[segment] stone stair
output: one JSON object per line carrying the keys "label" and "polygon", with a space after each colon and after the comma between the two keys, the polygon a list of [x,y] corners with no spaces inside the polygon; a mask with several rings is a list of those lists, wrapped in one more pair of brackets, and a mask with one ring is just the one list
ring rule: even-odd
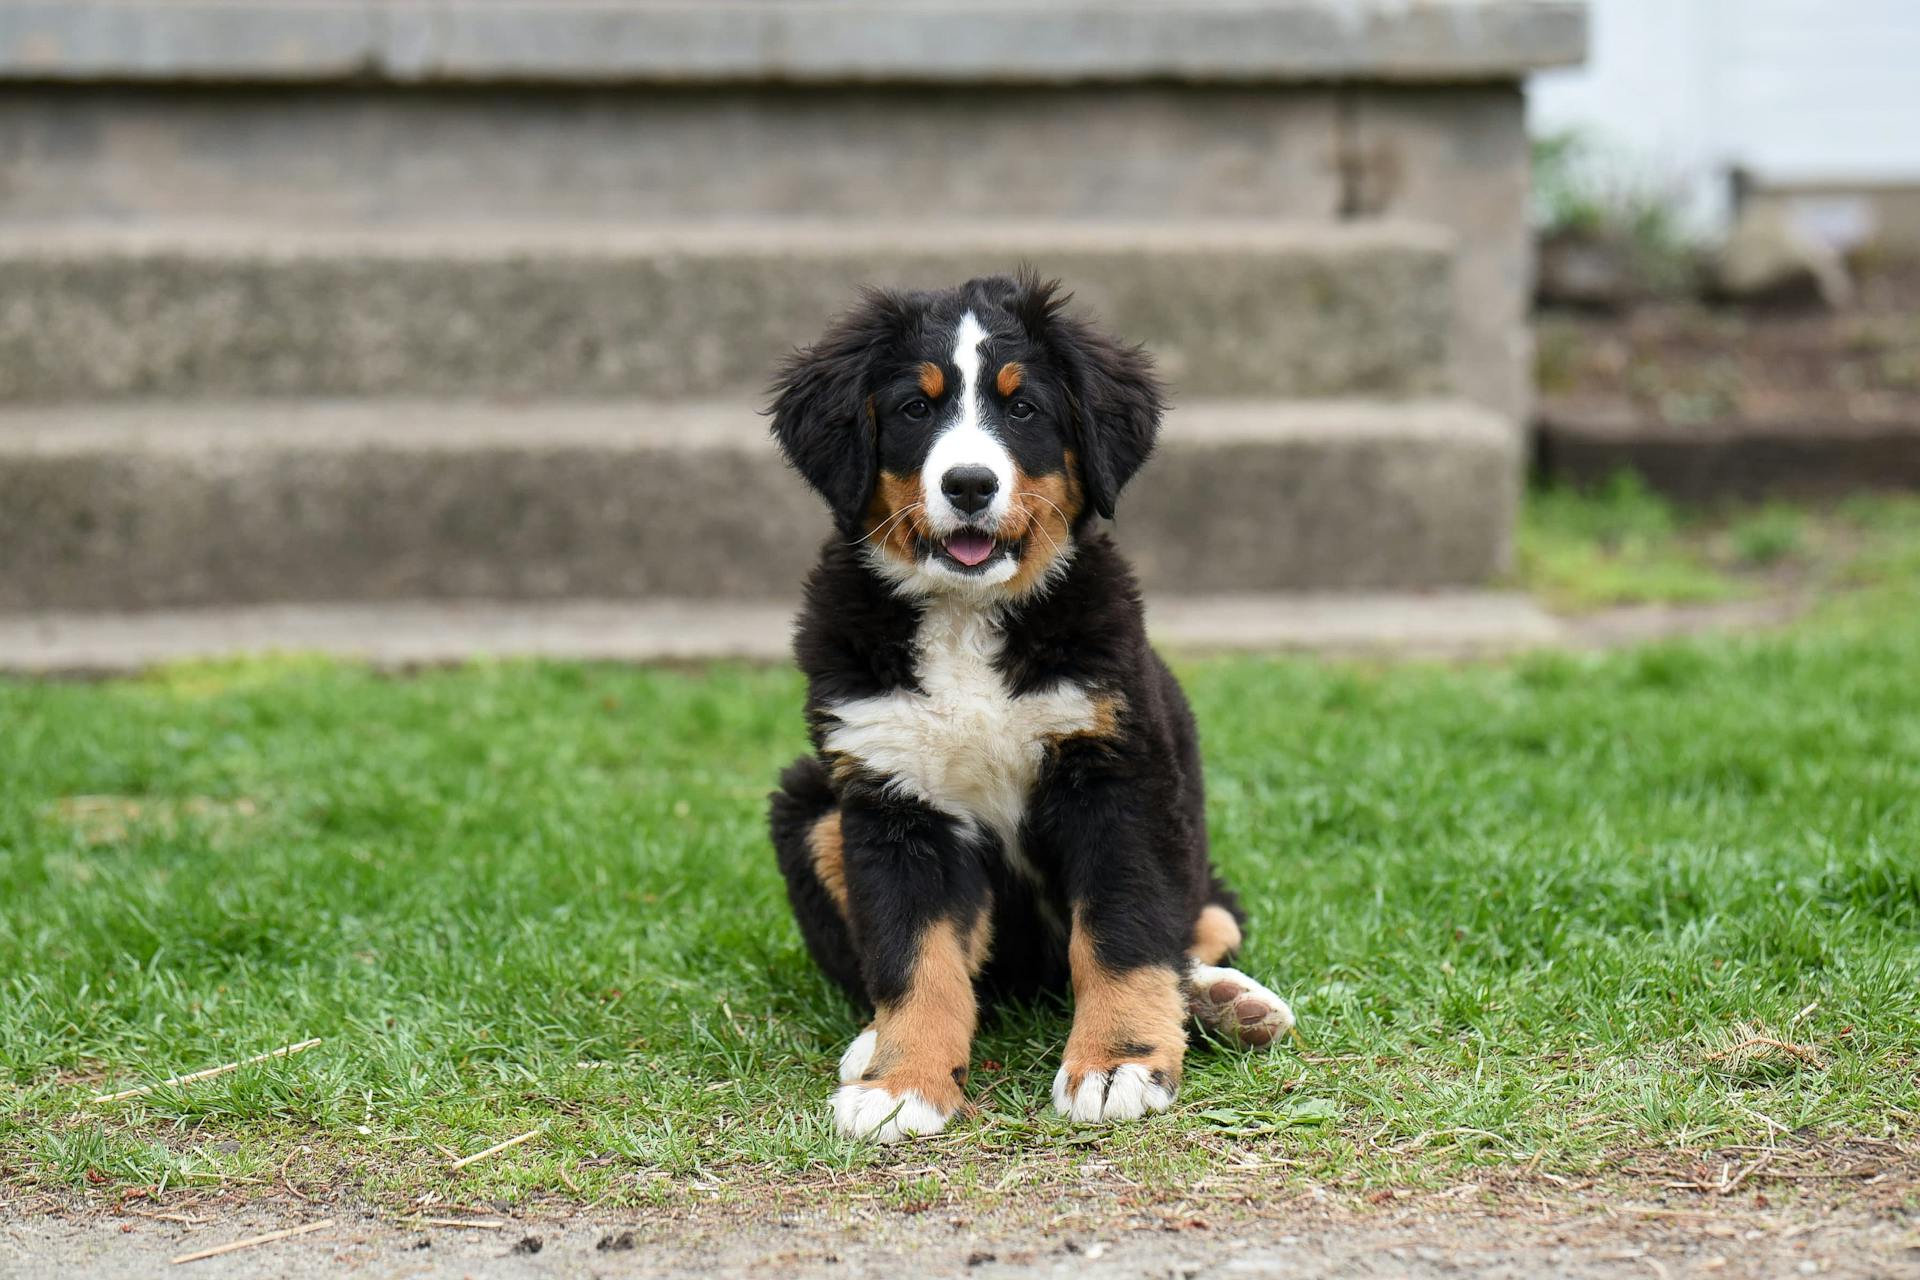
{"label": "stone stair", "polygon": [[1379,223],[1324,226],[1235,222],[1192,224],[806,224],[324,229],[283,225],[20,229],[0,233],[0,399],[14,402],[128,397],[377,396],[758,397],[782,355],[812,338],[869,283],[935,287],[1029,263],[1069,282],[1080,303],[1118,332],[1151,345],[1167,378],[1186,396],[1433,395],[1448,384],[1451,239],[1436,228]]}
{"label": "stone stair", "polygon": [[[771,599],[794,595],[828,526],[820,503],[783,467],[753,403],[737,401],[468,402],[416,400],[89,403],[0,410],[0,536],[10,551],[0,575],[0,611],[150,608],[314,601],[434,599]],[[1455,401],[1245,400],[1189,402],[1171,419],[1159,458],[1123,504],[1117,529],[1150,591],[1204,593],[1329,589],[1412,589],[1483,582],[1505,554],[1519,441],[1499,416]]]}
{"label": "stone stair", "polygon": [[[1025,264],[1066,280],[1084,307],[1153,350],[1175,393],[1162,451],[1123,503],[1116,532],[1173,618],[1275,617],[1282,593],[1430,591],[1484,586],[1506,565],[1522,458],[1525,147],[1514,78],[1578,54],[1579,5],[1528,0],[1450,0],[1450,20],[1388,0],[1195,0],[1165,48],[1141,42],[1140,7],[1075,0],[1084,44],[1066,40],[1062,7],[1037,0],[964,15],[973,45],[916,59],[911,34],[954,23],[959,0],[896,10],[864,34],[871,75],[828,70],[830,48],[727,33],[702,6],[658,0],[453,3],[412,37],[403,8],[368,28],[350,0],[222,0],[222,4],[0,0],[0,129],[0,198],[0,636],[42,637],[28,666],[58,668],[42,641],[91,616],[191,637],[191,611],[230,610],[260,637],[259,609],[291,611],[315,644],[378,621],[420,631],[437,610],[539,607],[661,619],[712,652],[757,652],[726,632],[781,613],[827,527],[823,511],[777,458],[758,411],[774,364],[870,283],[928,287]],[[789,31],[819,0],[749,1],[735,16]],[[1074,49],[1070,76],[1030,66],[1035,39]],[[1026,52],[990,73],[967,62],[1024,37]],[[661,40],[688,42],[690,61],[659,67]],[[508,70],[484,55],[509,29],[516,44]]]}

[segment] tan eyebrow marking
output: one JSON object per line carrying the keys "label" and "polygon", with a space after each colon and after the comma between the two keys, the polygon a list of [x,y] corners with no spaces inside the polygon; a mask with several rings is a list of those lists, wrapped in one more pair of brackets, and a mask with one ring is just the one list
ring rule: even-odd
{"label": "tan eyebrow marking", "polygon": [[924,394],[930,398],[939,398],[944,390],[944,371],[934,362],[922,362],[919,371],[919,385]]}
{"label": "tan eyebrow marking", "polygon": [[1001,367],[996,378],[996,388],[1002,397],[1011,397],[1021,386],[1024,372],[1020,362],[1008,362]]}

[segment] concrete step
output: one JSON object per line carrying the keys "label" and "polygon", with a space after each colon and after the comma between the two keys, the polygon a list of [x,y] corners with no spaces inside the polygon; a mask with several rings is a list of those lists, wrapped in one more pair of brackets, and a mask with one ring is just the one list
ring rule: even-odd
{"label": "concrete step", "polygon": [[987,7],[970,0],[920,0],[912,5],[815,0],[720,4],[707,0],[483,0],[444,0],[433,5],[297,0],[11,0],[0,33],[0,79],[82,81],[367,83],[804,83],[1069,83],[1085,81],[1199,79],[1314,82],[1357,79],[1467,81],[1516,78],[1529,70],[1578,62],[1586,44],[1580,0],[1475,0],[1443,6],[1392,0],[1184,0],[1176,7],[1110,0],[1004,0]]}
{"label": "concrete step", "polygon": [[1069,282],[1083,305],[1128,338],[1149,343],[1178,392],[1190,396],[1415,396],[1447,388],[1451,236],[1426,225],[1190,222],[1177,225],[925,224],[887,223],[337,229],[194,226],[13,228],[0,234],[0,400],[33,401],[114,397],[378,396],[758,396],[781,355],[816,336],[861,284],[937,286],[1027,263]]}
{"label": "concrete step", "polygon": [[[723,659],[775,662],[788,658],[794,605],[791,601],[524,602],[404,601],[387,603],[236,607],[139,613],[0,615],[0,671],[48,675],[97,675],[137,671],[157,664],[269,654],[324,654],[399,669],[488,658],[653,662]],[[1493,655],[1578,642],[1576,633],[1524,596],[1492,592],[1458,591],[1423,594],[1263,595],[1148,598],[1148,624],[1156,643],[1175,653],[1304,651],[1317,653],[1455,658]]]}
{"label": "concrete step", "polygon": [[[741,402],[571,402],[536,404],[385,401],[259,401],[221,404],[104,403],[0,410],[0,611],[128,609],[250,603],[431,598],[545,599],[775,598],[794,592],[828,529],[823,507],[782,464],[753,405]],[[1160,454],[1123,500],[1117,532],[1150,588],[1194,593],[1339,588],[1406,589],[1483,583],[1504,566],[1520,469],[1520,435],[1497,415],[1456,403],[1268,402],[1190,402],[1171,415]]]}

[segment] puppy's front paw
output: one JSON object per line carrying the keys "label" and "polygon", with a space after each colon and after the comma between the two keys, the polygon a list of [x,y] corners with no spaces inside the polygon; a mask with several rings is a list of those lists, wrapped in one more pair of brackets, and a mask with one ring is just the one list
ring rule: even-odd
{"label": "puppy's front paw", "polygon": [[1065,1065],[1058,1072],[1052,1089],[1056,1110],[1076,1121],[1101,1123],[1135,1119],[1170,1107],[1177,1084],[1167,1073],[1140,1062],[1124,1062],[1105,1070],[1095,1069],[1073,1074]]}
{"label": "puppy's front paw", "polygon": [[946,1073],[905,1051],[897,1041],[883,1046],[878,1025],[870,1025],[850,1043],[837,1064],[841,1086],[833,1097],[834,1124],[841,1136],[891,1142],[912,1136],[936,1133],[965,1106],[963,1064]]}
{"label": "puppy's front paw", "polygon": [[848,1083],[836,1092],[833,1101],[836,1129],[843,1137],[868,1138],[881,1142],[894,1142],[910,1136],[938,1133],[951,1115],[912,1090],[896,1095],[885,1087]]}
{"label": "puppy's front paw", "polygon": [[1189,1009],[1195,1019],[1213,1031],[1248,1048],[1266,1048],[1296,1025],[1292,1011],[1283,999],[1247,975],[1234,968],[1195,965],[1191,978]]}

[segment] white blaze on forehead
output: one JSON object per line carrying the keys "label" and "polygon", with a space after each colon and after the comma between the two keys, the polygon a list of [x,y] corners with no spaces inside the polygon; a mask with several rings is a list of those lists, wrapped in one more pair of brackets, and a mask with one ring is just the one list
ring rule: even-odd
{"label": "white blaze on forehead", "polygon": [[[978,388],[981,363],[980,345],[988,335],[973,312],[967,312],[958,326],[955,348],[951,358],[961,372],[964,406],[969,409],[978,409],[975,394]],[[973,416],[977,424],[977,411]]]}
{"label": "white blaze on forehead", "polygon": [[[959,323],[952,361],[960,372],[960,387],[950,418],[937,436],[923,466],[921,480],[930,523],[936,535],[948,534],[965,524],[976,522],[996,528],[1009,511],[1014,480],[1013,460],[1004,445],[985,425],[985,393],[981,383],[982,359],[980,348],[988,335],[973,312],[967,312]],[[953,467],[982,466],[992,471],[999,485],[990,505],[978,515],[970,516],[953,507],[941,490],[941,478]]]}

